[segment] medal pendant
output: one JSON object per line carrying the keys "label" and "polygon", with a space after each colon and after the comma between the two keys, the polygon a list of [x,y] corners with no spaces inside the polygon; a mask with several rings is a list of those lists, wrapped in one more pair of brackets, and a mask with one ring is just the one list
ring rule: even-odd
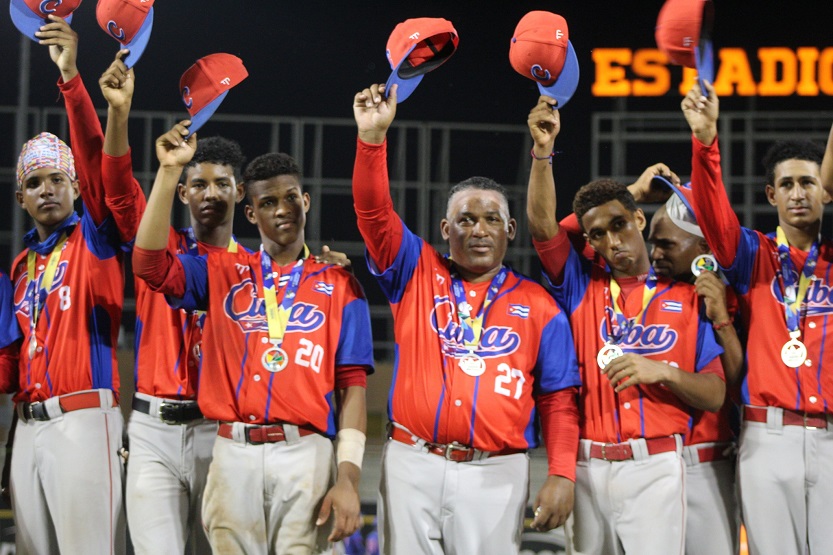
{"label": "medal pendant", "polygon": [[38,346],[36,338],[34,335],[32,335],[29,344],[28,354],[30,360],[33,359],[36,354],[37,350],[37,346]]}
{"label": "medal pendant", "polygon": [[711,254],[704,254],[696,257],[691,264],[691,271],[694,276],[698,276],[705,271],[717,272],[718,266],[716,259]]}
{"label": "medal pendant", "polygon": [[485,361],[479,355],[473,354],[468,354],[461,358],[458,363],[463,372],[468,375],[473,377],[477,377],[483,374],[486,369]]}
{"label": "medal pendant", "polygon": [[781,350],[781,358],[784,364],[791,368],[797,368],[804,364],[807,357],[807,347],[798,339],[799,335],[791,332],[791,339],[784,344]]}
{"label": "medal pendant", "polygon": [[270,372],[275,373],[279,372],[286,368],[288,361],[288,354],[281,348],[276,346],[267,350],[262,357],[262,364],[265,369]]}
{"label": "medal pendant", "polygon": [[609,363],[615,359],[621,357],[624,353],[619,346],[611,343],[606,343],[600,350],[597,356],[597,363],[600,369],[604,370]]}

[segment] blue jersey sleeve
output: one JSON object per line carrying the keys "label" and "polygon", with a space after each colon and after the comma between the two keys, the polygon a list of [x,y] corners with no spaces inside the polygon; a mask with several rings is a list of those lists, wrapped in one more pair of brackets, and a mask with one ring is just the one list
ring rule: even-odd
{"label": "blue jersey sleeve", "polygon": [[559,311],[543,329],[536,365],[537,384],[536,393],[544,394],[567,388],[581,385],[577,361],[570,325],[564,313]]}
{"label": "blue jersey sleeve", "polygon": [[697,341],[696,362],[696,366],[695,371],[698,372],[715,358],[720,356],[724,351],[722,347],[716,341],[711,323],[705,315],[705,310],[701,307],[699,315]]}
{"label": "blue jersey sleeve", "polygon": [[373,346],[368,305],[366,299],[354,299],[343,308],[340,334],[335,362],[336,366],[359,365],[373,367]]}
{"label": "blue jersey sleeve", "polygon": [[759,251],[761,237],[759,233],[743,227],[741,229],[741,235],[736,256],[730,268],[722,268],[727,279],[730,285],[734,287],[738,294],[743,295],[748,293],[750,288],[755,261]]}
{"label": "blue jersey sleeve", "polygon": [[391,266],[381,273],[369,256],[366,256],[369,270],[376,278],[388,300],[392,303],[398,303],[401,299],[407,285],[412,277],[420,256],[424,243],[422,239],[410,231],[400,219],[403,230],[403,235],[399,250]]}
{"label": "blue jersey sleeve", "polygon": [[181,308],[189,311],[202,310],[206,310],[208,305],[208,285],[207,262],[207,255],[196,256],[187,254],[176,255],[182,263],[186,278],[186,286],[185,293],[182,299],[179,299],[167,296],[168,304],[173,308]]}
{"label": "blue jersey sleeve", "polygon": [[562,283],[557,285],[552,282],[550,276],[545,276],[547,285],[558,303],[567,313],[572,314],[581,302],[586,292],[590,280],[591,262],[581,256],[570,246],[569,254],[564,266]]}
{"label": "blue jersey sleeve", "polygon": [[111,258],[117,254],[121,248],[118,230],[112,217],[109,216],[104,219],[101,224],[96,225],[88,210],[85,208],[81,217],[82,232],[88,248],[99,260],[103,260]]}
{"label": "blue jersey sleeve", "polygon": [[0,348],[5,348],[23,337],[14,313],[14,301],[12,284],[9,276],[4,273],[0,273]]}

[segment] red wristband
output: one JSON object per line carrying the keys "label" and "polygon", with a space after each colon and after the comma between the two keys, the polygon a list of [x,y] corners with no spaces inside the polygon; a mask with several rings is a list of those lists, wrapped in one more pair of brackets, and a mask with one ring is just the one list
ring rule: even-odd
{"label": "red wristband", "polygon": [[549,163],[552,164],[552,159],[554,155],[554,151],[547,156],[543,157],[539,157],[535,155],[534,150],[534,145],[530,151],[530,154],[533,159],[541,161],[542,160],[549,160]]}
{"label": "red wristband", "polygon": [[714,322],[712,325],[714,331],[719,331],[719,330],[728,326],[732,324],[732,320],[731,318],[727,320],[716,324]]}

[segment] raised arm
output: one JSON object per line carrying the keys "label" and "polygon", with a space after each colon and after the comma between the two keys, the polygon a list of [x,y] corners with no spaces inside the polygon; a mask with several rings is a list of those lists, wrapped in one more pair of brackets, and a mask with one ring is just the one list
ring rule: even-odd
{"label": "raised arm", "polygon": [[680,105],[692,132],[692,167],[691,184],[694,199],[693,204],[696,218],[708,243],[720,265],[726,268],[731,267],[737,254],[741,236],[741,225],[732,208],[723,183],[719,148],[717,138],[717,121],[719,113],[719,101],[711,84],[706,82],[708,97],[701,95],[699,84],[695,83]]}
{"label": "raised arm", "polygon": [[118,229],[122,241],[129,242],[134,239],[146,202],[140,186],[133,176],[131,153],[128,138],[128,119],[132,102],[135,81],[133,70],[126,67],[123,61],[129,50],[121,50],[99,80],[101,91],[108,104],[108,112],[102,159],[102,179],[105,192],[105,201]]}
{"label": "raised arm", "polygon": [[176,256],[167,254],[171,210],[182,168],[193,158],[197,141],[196,134],[192,134],[187,140],[189,120],[185,120],[176,124],[172,129],[156,140],[156,151],[160,166],[145,211],[140,223],[136,237],[134,257],[134,272],[153,289],[175,297],[181,297],[185,291],[184,276],[178,279],[171,279],[171,273],[182,272],[182,267]]}
{"label": "raised arm", "polygon": [[389,188],[386,147],[386,134],[395,116],[397,103],[397,88],[395,84],[386,99],[383,84],[375,84],[354,95],[353,111],[358,130],[357,150],[354,168],[352,188],[359,229],[364,239],[371,258],[380,269],[386,269],[391,265],[399,249],[402,238],[401,224],[394,210]]}
{"label": "raised arm", "polygon": [[61,76],[59,87],[64,96],[69,124],[70,142],[74,157],[81,195],[85,206],[96,224],[102,223],[109,214],[105,203],[101,172],[101,163],[103,140],[101,124],[90,97],[81,79],[76,65],[78,42],[78,36],[63,19],[50,14],[49,20],[37,34],[40,44],[48,46],[51,59],[60,70]]}
{"label": "raised arm", "polygon": [[833,198],[833,125],[831,127],[821,167],[821,172],[822,184],[826,192]]}
{"label": "raised arm", "polygon": [[560,116],[558,111],[554,109],[557,101],[547,96],[540,96],[538,101],[529,114],[527,123],[533,140],[532,159],[527,198],[527,212],[531,236],[537,241],[548,241],[560,232],[556,216],[556,194],[552,168],[552,156],[555,140],[560,130]]}

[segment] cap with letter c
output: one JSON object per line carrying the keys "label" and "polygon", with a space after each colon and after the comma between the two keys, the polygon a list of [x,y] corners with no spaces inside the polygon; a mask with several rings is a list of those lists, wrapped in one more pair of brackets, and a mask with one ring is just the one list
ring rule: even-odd
{"label": "cap with letter c", "polygon": [[387,97],[393,85],[398,84],[397,102],[401,103],[409,97],[417,87],[425,74],[435,69],[447,61],[456,50],[459,43],[459,36],[450,21],[440,18],[416,18],[407,20],[397,25],[387,41],[386,54],[392,70],[385,87]]}
{"label": "cap with letter c", "polygon": [[125,48],[130,50],[129,55],[124,58],[124,63],[129,68],[133,67],[139,59],[147,46],[152,30],[154,12],[153,8],[154,0],[99,0],[96,9],[96,15],[99,26],[108,34],[115,39]]}
{"label": "cap with letter c", "polygon": [[241,59],[236,56],[225,53],[216,53],[201,58],[184,72],[180,80],[180,91],[182,99],[191,117],[191,125],[189,129],[189,135],[197,131],[214,113],[227,95],[229,90],[248,77],[248,73]]}
{"label": "cap with letter c", "polygon": [[10,0],[10,13],[12,21],[19,31],[36,42],[41,40],[34,35],[48,21],[47,16],[53,15],[63,18],[67,23],[71,23],[73,13],[80,5],[83,0]]}
{"label": "cap with letter c", "polygon": [[697,69],[702,93],[706,95],[703,80],[713,83],[714,73],[713,46],[711,37],[714,20],[714,8],[711,0],[667,0],[659,12],[655,32],[655,37],[658,48],[675,64]]}
{"label": "cap with letter c", "polygon": [[557,109],[562,108],[570,99],[576,90],[579,79],[579,66],[575,51],[569,39],[569,33],[566,20],[560,15],[544,11],[532,11],[523,16],[517,25],[510,43],[509,58],[512,67],[523,76],[536,81],[541,94],[557,99]]}

